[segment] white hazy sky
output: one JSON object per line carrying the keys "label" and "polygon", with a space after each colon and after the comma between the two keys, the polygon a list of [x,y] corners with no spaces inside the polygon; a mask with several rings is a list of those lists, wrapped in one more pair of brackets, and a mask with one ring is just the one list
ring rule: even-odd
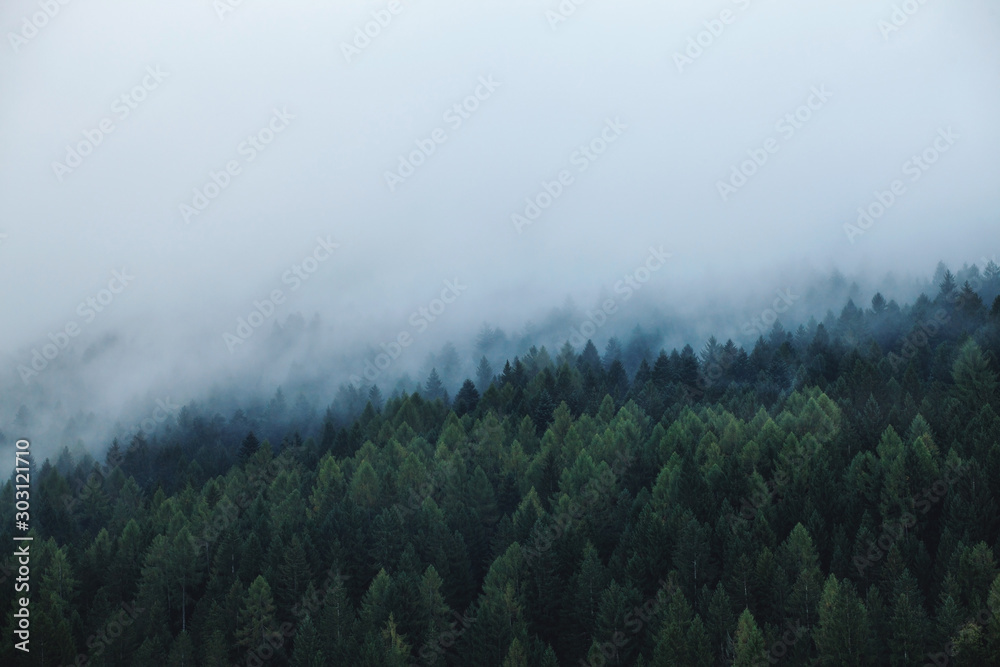
{"label": "white hazy sky", "polygon": [[[996,252],[1000,193],[1000,9],[994,0],[929,0],[891,34],[878,27],[894,15],[890,0],[650,2],[589,0],[554,28],[545,12],[558,11],[558,0],[403,0],[389,24],[348,62],[342,49],[388,2],[245,1],[221,18],[213,0],[68,2],[24,43],[15,38],[45,2],[6,0],[0,10],[0,309],[0,372],[13,375],[28,351],[70,321],[83,322],[76,305],[106,287],[113,270],[126,267],[136,278],[81,334],[78,344],[93,345],[101,331],[118,330],[137,345],[179,365],[190,348],[229,358],[222,335],[276,287],[289,298],[278,314],[321,312],[350,336],[403,329],[408,315],[440,292],[443,280],[458,277],[470,285],[457,320],[513,322],[572,294],[585,304],[645,259],[649,245],[664,246],[674,257],[662,284],[688,296],[697,284],[725,293],[779,265],[924,273],[940,259],[958,266]],[[850,243],[842,227],[897,178],[907,190],[867,233]],[[533,225],[517,234],[510,218],[565,168],[575,179]],[[243,169],[205,211],[186,224],[178,208],[232,159]],[[314,250],[318,235],[329,236],[341,247],[301,289],[291,292],[281,275]],[[438,127],[448,139],[392,193],[383,175]],[[746,184],[723,203],[716,184],[771,137],[779,148]],[[106,118],[115,129],[61,182],[52,166]],[[584,173],[570,161],[576,150],[599,135],[610,117],[628,127]],[[959,139],[915,183],[904,172],[904,162],[930,148],[941,128],[951,128]],[[277,107],[295,118],[251,163],[238,146],[266,125]],[[457,130],[443,119],[446,111],[475,91],[481,76],[501,84]],[[821,86],[833,95],[789,138],[775,126]],[[679,73],[674,57],[726,9],[732,21]],[[149,67],[169,74],[125,119],[114,101],[141,83]]]}

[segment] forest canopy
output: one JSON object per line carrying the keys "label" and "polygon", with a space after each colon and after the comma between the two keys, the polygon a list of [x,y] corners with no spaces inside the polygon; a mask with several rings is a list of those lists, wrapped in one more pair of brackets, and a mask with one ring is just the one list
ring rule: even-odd
{"label": "forest canopy", "polygon": [[[839,314],[786,331],[778,321],[748,349],[713,338],[696,347],[654,351],[642,337],[595,346],[532,347],[495,370],[485,355],[452,397],[435,368],[419,390],[385,396],[377,386],[347,388],[314,424],[279,391],[267,405],[223,416],[192,403],[154,433],[108,444],[102,460],[70,452],[36,464],[33,474],[32,651],[23,665],[467,665],[505,667],[576,665],[1000,665],[1000,416],[997,356],[1000,352],[1000,272],[992,262],[982,277],[960,283],[947,271],[934,292],[903,306],[876,293],[867,306],[848,301]],[[14,509],[13,477],[2,492],[0,538],[11,544]],[[0,575],[11,586],[17,563],[7,554]],[[6,637],[15,629],[12,599],[3,610]],[[4,642],[0,661],[13,665],[12,642]],[[480,334],[484,347],[503,334],[491,329]]]}

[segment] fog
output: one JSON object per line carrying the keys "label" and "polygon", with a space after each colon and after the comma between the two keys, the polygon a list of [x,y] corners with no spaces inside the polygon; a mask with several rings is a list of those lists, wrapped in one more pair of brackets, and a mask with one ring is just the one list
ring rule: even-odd
{"label": "fog", "polygon": [[[367,364],[405,335],[410,341],[375,380],[386,394],[415,387],[453,341],[459,358],[451,384],[473,373],[481,351],[473,345],[485,322],[506,332],[489,356],[495,370],[531,345],[546,345],[552,357],[589,320],[598,349],[640,326],[662,347],[701,346],[709,335],[751,346],[757,334],[748,325],[786,293],[785,329],[840,310],[848,296],[865,306],[877,289],[902,303],[927,289],[939,260],[954,270],[996,258],[1000,182],[1000,7],[986,0],[946,2],[831,0],[791,6],[762,0],[649,2],[513,0],[334,3],[213,0],[122,3],[9,0],[0,9],[6,44],[0,50],[0,301],[0,423],[5,435],[46,434],[38,449],[60,446],[66,419],[87,420],[95,449],[109,432],[127,432],[161,405],[215,400],[223,408],[271,397],[279,385],[320,412],[335,400],[337,388],[363,378]],[[13,423],[22,404],[31,420]]]}

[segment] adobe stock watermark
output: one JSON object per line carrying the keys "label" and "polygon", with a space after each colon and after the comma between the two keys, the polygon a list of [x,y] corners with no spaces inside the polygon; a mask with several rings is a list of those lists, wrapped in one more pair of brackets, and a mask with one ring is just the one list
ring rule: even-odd
{"label": "adobe stock watermark", "polygon": [[390,0],[384,8],[371,12],[372,20],[368,21],[363,25],[355,28],[353,40],[349,43],[341,41],[340,47],[347,63],[351,63],[353,58],[359,57],[372,43],[372,41],[382,34],[383,29],[387,28],[393,21],[395,16],[399,15],[405,7],[400,0]]}
{"label": "adobe stock watermark", "polygon": [[[898,373],[903,363],[907,362],[915,357],[920,349],[927,347],[930,343],[952,319],[947,309],[940,307],[912,329],[910,333],[903,337],[899,355],[891,351],[886,355],[886,359],[892,367],[894,373]],[[967,299],[978,298],[978,296],[967,297],[964,291],[956,290],[944,299],[956,310],[961,310],[967,306]],[[975,296],[984,286],[981,278],[974,278],[969,282]],[[980,261],[985,264],[992,262],[987,257],[981,257]]]}
{"label": "adobe stock watermark", "polygon": [[[452,615],[458,620],[449,623],[449,629],[441,632],[435,637],[433,641],[429,639],[419,651],[419,655],[426,665],[434,665],[465,633],[468,629],[477,619],[467,611],[460,617],[457,612],[452,611]],[[409,667],[418,667],[417,663],[411,662]],[[461,629],[457,628],[461,623]]]}
{"label": "adobe stock watermark", "polygon": [[80,302],[76,310],[77,314],[84,320],[82,325],[75,320],[69,320],[58,332],[48,334],[49,342],[31,350],[31,359],[28,365],[20,364],[17,369],[24,384],[47,368],[50,362],[56,359],[69,345],[71,339],[79,336],[85,326],[93,322],[99,313],[104,312],[135,278],[124,267],[120,270],[112,271],[112,277],[106,288],[99,290],[96,294]]}
{"label": "adobe stock watermark", "polygon": [[[447,130],[439,127],[430,132],[428,137],[415,140],[416,148],[406,155],[399,154],[396,171],[385,170],[384,177],[389,190],[394,193],[399,185],[403,183],[416,172],[437,149],[439,145],[443,144],[449,139]],[[480,108],[480,104],[491,98],[494,93],[503,83],[494,80],[493,75],[479,77],[477,86],[472,93],[459,102],[455,103],[444,112],[442,119],[453,131],[457,130]]]}
{"label": "adobe stock watermark", "polygon": [[786,621],[786,626],[787,630],[773,643],[769,650],[760,657],[753,663],[755,667],[763,667],[768,664],[774,665],[778,663],[810,628],[801,625],[801,619],[797,619],[794,625],[790,621]]}
{"label": "adobe stock watermark", "polygon": [[155,401],[156,406],[147,417],[143,418],[138,424],[133,435],[137,435],[141,433],[147,433],[152,434],[157,425],[164,423],[170,416],[180,412],[181,406],[171,402],[170,396]]}
{"label": "adobe stock watermark", "polygon": [[482,448],[482,441],[466,442],[460,453],[462,462],[456,463],[453,457],[449,457],[443,464],[427,475],[425,481],[418,488],[411,488],[406,502],[396,502],[390,510],[395,513],[401,522],[405,522],[407,518],[419,511],[426,499],[432,498],[437,490],[445,487],[446,483],[456,475],[459,470],[465,470],[473,455],[479,453]]}
{"label": "adobe stock watermark", "polygon": [[[511,214],[511,221],[518,234],[522,233],[524,227],[534,224],[545,210],[551,207],[555,201],[561,197],[567,188],[575,182],[575,178],[569,169],[561,169],[552,181],[541,180],[541,189],[536,195],[525,199],[525,207],[522,212]],[[583,173],[607,151],[611,144],[615,143],[628,127],[618,116],[614,120],[608,118],[602,131],[586,144],[581,145],[571,155],[569,159],[570,164],[576,167],[578,173]]]}
{"label": "adobe stock watermark", "polygon": [[525,563],[530,566],[536,562],[538,557],[548,551],[555,541],[573,529],[584,517],[586,513],[603,498],[607,498],[617,482],[634,461],[634,454],[627,448],[616,453],[614,462],[609,468],[605,468],[601,474],[590,479],[580,492],[580,500],[572,499],[567,508],[555,515],[546,515],[536,522],[522,552]]}
{"label": "adobe stock watermark", "polygon": [[[204,186],[194,188],[191,202],[179,204],[179,210],[185,224],[190,224],[191,218],[201,215],[217,197],[231,185],[234,178],[242,173],[243,166],[239,159],[231,159],[217,172],[210,169],[208,182]],[[236,151],[246,164],[252,163],[275,139],[278,135],[284,132],[295,117],[284,107],[280,110],[275,108],[268,123],[254,134],[249,136],[237,146]]]}
{"label": "adobe stock watermark", "polygon": [[[661,269],[673,254],[665,252],[662,245],[659,249],[649,246],[649,255],[645,262],[618,281],[613,285],[614,293],[623,295],[622,302],[627,301],[649,281],[653,274]],[[569,340],[570,344],[576,347],[581,347],[596,334],[598,330],[608,322],[610,317],[618,312],[618,303],[614,297],[604,300],[596,310],[585,313],[585,320],[576,327],[571,327]]]}
{"label": "adobe stock watermark", "polygon": [[894,372],[898,372],[902,364],[914,358],[920,349],[928,346],[929,342],[936,337],[944,325],[950,321],[951,317],[944,308],[939,308],[932,317],[928,317],[903,338],[903,342],[899,356],[894,352],[889,352],[886,359],[892,367]]}
{"label": "adobe stock watermark", "polygon": [[356,387],[361,387],[366,379],[372,383],[385,372],[402,354],[404,350],[414,343],[416,337],[426,331],[432,323],[439,319],[454,302],[468,289],[468,285],[463,285],[458,277],[452,280],[445,280],[439,298],[432,299],[427,306],[422,306],[411,314],[408,321],[414,332],[407,330],[400,331],[389,343],[381,343],[380,347],[383,351],[371,359],[366,359],[362,376],[350,375],[349,382]]}
{"label": "adobe stock watermark", "polygon": [[341,574],[338,569],[331,567],[320,590],[314,590],[304,595],[300,602],[295,604],[291,610],[295,618],[295,622],[285,621],[278,627],[264,632],[258,645],[248,650],[243,658],[233,666],[261,667],[275,656],[288,639],[296,636],[299,624],[307,617],[314,617],[343,586],[350,576]]}
{"label": "adobe stock watermark", "polygon": [[889,42],[889,37],[892,33],[897,32],[908,23],[911,17],[915,16],[926,3],[928,0],[905,0],[900,4],[894,4],[892,13],[887,20],[880,20],[877,26],[885,41]]}
{"label": "adobe stock watermark", "polygon": [[[887,190],[874,192],[874,200],[866,206],[856,209],[859,215],[855,224],[845,223],[843,229],[850,243],[854,244],[857,236],[864,235],[908,190],[903,180],[897,179],[891,182]],[[902,164],[901,169],[904,176],[910,176],[910,182],[915,183],[946,153],[953,147],[960,135],[955,134],[950,126],[946,129],[940,127],[933,142],[919,154],[914,155]]]}
{"label": "adobe stock watermark", "polygon": [[[247,316],[238,318],[234,333],[225,332],[221,335],[229,351],[232,355],[238,346],[245,342],[269,319],[273,317],[278,306],[285,302],[286,296],[282,289],[276,287],[262,300],[254,301],[253,308]],[[312,252],[299,262],[294,264],[281,275],[282,284],[290,285],[289,292],[295,292],[318,271],[321,264],[325,263],[340,246],[332,241],[330,235],[325,238],[317,236],[317,243]]]}
{"label": "adobe stock watermark", "polygon": [[[916,525],[917,516],[910,512],[903,512],[898,521],[884,521],[882,533],[876,541],[869,541],[867,553],[854,555],[853,562],[860,575],[864,576],[866,570],[884,557],[894,543],[903,537],[906,530]],[[948,465],[942,477],[920,493],[914,495],[910,502],[911,507],[920,511],[923,516],[949,492],[953,484],[968,472],[968,468],[964,463],[955,468]]]}
{"label": "adobe stock watermark", "polygon": [[16,33],[8,31],[8,39],[15,53],[19,53],[20,48],[36,37],[44,27],[48,25],[50,21],[62,11],[62,7],[69,4],[72,0],[39,0],[38,5],[41,10],[22,17],[20,30]]}
{"label": "adobe stock watermark", "polygon": [[86,647],[90,650],[90,654],[84,653],[78,654],[72,665],[84,665],[89,666],[91,662],[90,657],[98,658],[107,650],[112,647],[118,638],[122,636],[125,629],[134,623],[136,618],[146,610],[136,605],[137,600],[130,603],[120,602],[120,609],[112,613],[108,620],[102,625],[99,631],[89,636],[86,642]]}
{"label": "adobe stock watermark", "polygon": [[[737,533],[737,526],[746,526],[754,520],[758,511],[772,502],[776,497],[783,498],[785,490],[792,480],[789,474],[783,468],[777,468],[773,475],[765,484],[766,490],[758,489],[742,499],[739,514],[731,513],[726,517],[731,531]],[[810,453],[806,451],[803,445],[799,444],[793,456],[788,457],[788,464],[791,472],[796,473],[801,472],[808,463]],[[824,422],[830,422],[829,417],[823,416]]]}
{"label": "adobe stock watermark", "polygon": [[909,512],[905,512],[896,520],[882,522],[882,531],[877,540],[868,544],[868,552],[863,555],[859,554],[854,556],[853,562],[860,576],[865,575],[865,570],[883,558],[893,544],[904,536],[906,530],[916,525],[916,516]]}
{"label": "adobe stock watermark", "polygon": [[93,129],[82,130],[83,138],[74,145],[67,144],[64,162],[52,161],[52,169],[59,182],[83,164],[84,160],[93,153],[98,146],[102,144],[105,138],[117,129],[115,119],[120,122],[126,119],[148,98],[150,93],[157,89],[170,74],[161,70],[160,65],[146,67],[143,79],[128,91],[117,97],[109,107],[114,117],[109,116],[101,119]]}
{"label": "adobe stock watermark", "polygon": [[628,644],[632,637],[639,635],[645,624],[650,623],[656,619],[656,615],[679,593],[680,589],[671,577],[669,581],[659,580],[660,587],[654,596],[648,599],[640,606],[636,606],[623,617],[624,627],[628,630],[628,634],[620,630],[616,631],[607,641],[596,645],[597,653],[594,658],[580,659],[579,664],[583,667],[604,667],[611,660],[615,660],[617,664],[619,650]]}
{"label": "adobe stock watermark", "polygon": [[[924,667],[946,667],[950,662],[950,658],[958,655],[955,644],[949,640],[944,647],[944,651],[934,654],[927,654],[929,661],[922,666]],[[959,630],[972,626],[977,629],[980,630],[990,622],[995,614],[1000,610],[987,607],[982,607],[974,617],[969,616],[963,624],[954,629]]]}
{"label": "adobe stock watermark", "polygon": [[[441,488],[460,470],[464,471],[474,453],[478,453],[482,447],[482,441],[478,440],[474,442],[466,442],[460,453],[461,460],[458,464],[450,457],[440,469],[436,469],[419,488],[410,490],[410,494],[406,504],[398,502],[391,508],[402,522],[419,510],[426,499],[431,498],[437,489]],[[418,652],[425,665],[434,665],[461,638],[476,619],[467,612],[460,617],[454,610],[452,614],[458,621],[450,623],[448,629],[441,632],[433,639],[428,639]],[[417,667],[417,663],[411,662],[409,667]],[[458,623],[462,626],[459,630]]]}
{"label": "adobe stock watermark", "polygon": [[85,480],[77,482],[73,493],[65,493],[60,497],[67,512],[71,513],[79,503],[99,494],[103,494],[103,483],[110,473],[119,467],[124,460],[124,454],[117,452],[109,452],[105,464],[95,464],[92,470]]}
{"label": "adobe stock watermark", "polygon": [[220,21],[220,22],[224,21],[227,15],[233,12],[243,4],[244,0],[213,0],[213,7]]}
{"label": "adobe stock watermark", "polygon": [[[704,54],[706,49],[710,48],[725,31],[727,26],[732,25],[736,20],[737,14],[729,9],[724,9],[719,13],[718,18],[709,19],[703,22],[704,29],[694,36],[688,39],[687,44],[684,50],[675,52],[673,57],[679,73],[683,73],[686,66],[692,65]],[[737,6],[739,10],[744,11],[750,8],[752,0],[732,0],[733,4]]]}
{"label": "adobe stock watermark", "polygon": [[552,31],[556,31],[559,25],[565,22],[576,13],[577,9],[588,1],[586,0],[561,0],[555,10],[546,10],[545,17]]}
{"label": "adobe stock watermark", "polygon": [[[119,467],[126,457],[120,451],[109,451],[105,464],[101,465],[95,463],[91,472],[83,481],[77,481],[72,494],[66,492],[60,497],[67,512],[72,512],[77,505],[81,502],[97,496],[106,494],[103,485],[105,480],[111,472]],[[170,397],[163,399],[156,399],[156,406],[150,415],[142,420],[135,429],[124,432],[134,437],[144,432],[152,433],[156,426],[164,422],[172,415],[180,411],[181,406],[172,403]]]}
{"label": "adobe stock watermark", "polygon": [[251,505],[259,493],[265,490],[281,473],[290,471],[293,467],[293,458],[302,452],[301,446],[294,446],[282,451],[281,455],[270,460],[266,465],[248,472],[246,481],[234,499],[228,493],[224,494],[210,511],[202,524],[200,534],[196,537],[194,530],[189,537],[189,542],[193,552],[197,557],[204,553],[208,556],[210,548],[224,531],[234,524],[245,509]]}
{"label": "adobe stock watermark", "polygon": [[775,130],[781,134],[781,141],[772,137],[767,138],[759,148],[754,148],[747,151],[748,158],[732,168],[728,181],[717,180],[716,186],[723,202],[727,202],[730,196],[740,190],[768,161],[771,156],[779,151],[782,141],[788,141],[813,118],[813,114],[822,109],[833,95],[824,84],[817,87],[813,86],[804,103],[791,112],[786,114],[775,123]]}
{"label": "adobe stock watermark", "polygon": [[783,292],[779,290],[776,292],[778,296],[772,303],[772,307],[764,310],[761,314],[745,323],[741,327],[741,331],[747,335],[764,335],[777,320],[780,313],[784,313],[788,311],[793,303],[801,297],[791,294],[791,288],[786,288]]}

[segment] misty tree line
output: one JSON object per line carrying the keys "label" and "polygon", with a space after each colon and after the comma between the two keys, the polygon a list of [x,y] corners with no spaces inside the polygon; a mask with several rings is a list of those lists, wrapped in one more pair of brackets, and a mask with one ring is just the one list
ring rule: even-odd
{"label": "misty tree line", "polygon": [[[318,420],[304,397],[288,402],[280,389],[268,404],[225,417],[192,403],[154,435],[111,444],[102,463],[68,450],[33,471],[32,652],[25,665],[541,665],[1000,665],[1000,429],[997,357],[1000,352],[1000,272],[993,263],[984,271],[940,272],[935,292],[902,306],[876,294],[864,308],[849,300],[839,314],[786,331],[778,322],[749,349],[711,338],[700,349],[654,350],[657,338],[638,332],[625,344],[611,340],[602,355],[590,340],[582,349],[533,347],[494,370],[485,355],[452,399],[435,367],[419,391],[383,397],[377,387],[346,389]],[[2,492],[0,537],[10,545],[14,510],[13,478]],[[6,551],[0,573],[10,583],[13,560]],[[3,633],[12,637],[13,606],[8,602]],[[12,642],[4,641],[0,660],[13,665]]]}

